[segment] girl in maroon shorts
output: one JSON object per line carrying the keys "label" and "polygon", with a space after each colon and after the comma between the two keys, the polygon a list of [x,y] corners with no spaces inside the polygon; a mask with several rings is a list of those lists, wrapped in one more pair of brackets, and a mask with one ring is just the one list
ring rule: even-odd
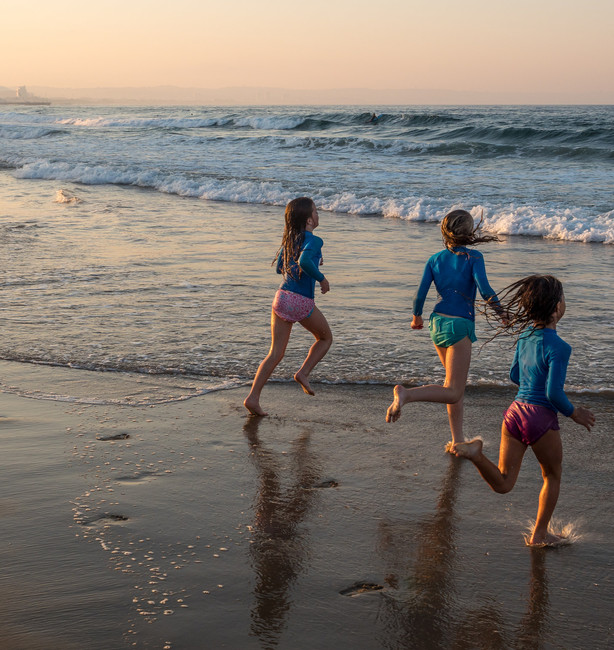
{"label": "girl in maroon shorts", "polygon": [[561,282],[552,276],[533,275],[512,284],[502,293],[501,302],[505,319],[502,328],[518,336],[514,360],[510,372],[510,379],[520,387],[515,400],[505,413],[503,419],[498,467],[482,453],[482,441],[478,438],[469,442],[456,444],[452,453],[472,461],[486,482],[498,493],[507,493],[514,487],[527,446],[531,447],[541,467],[543,480],[535,526],[526,543],[533,546],[549,546],[564,543],[566,538],[549,532],[548,527],[559,496],[562,462],[562,445],[559,432],[558,411],[590,430],[596,421],[593,412],[581,406],[573,406],[563,391],[571,347],[557,335],[556,326],[565,313],[565,301]]}

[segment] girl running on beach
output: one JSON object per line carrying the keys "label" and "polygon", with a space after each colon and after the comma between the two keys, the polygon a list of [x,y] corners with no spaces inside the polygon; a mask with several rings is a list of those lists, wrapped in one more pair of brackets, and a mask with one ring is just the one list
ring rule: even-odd
{"label": "girl running on beach", "polygon": [[565,313],[565,300],[561,282],[553,276],[531,275],[505,288],[501,301],[507,318],[501,329],[517,334],[518,340],[509,378],[520,387],[515,400],[505,413],[502,428],[498,468],[482,452],[482,442],[479,438],[455,445],[454,454],[472,461],[486,482],[498,493],[506,493],[512,490],[516,482],[526,448],[530,445],[541,467],[543,479],[535,527],[526,543],[538,546],[555,545],[564,542],[565,538],[548,532],[548,526],[558,499],[561,477],[562,449],[557,412],[562,413],[590,431],[595,422],[595,415],[585,407],[572,405],[564,391],[566,372],[572,348],[557,335],[556,326]]}
{"label": "girl running on beach", "polygon": [[304,362],[294,377],[308,395],[315,395],[309,383],[309,375],[318,362],[325,356],[332,343],[332,333],[325,318],[314,302],[315,282],[319,282],[322,294],[330,290],[329,282],[318,268],[322,261],[321,249],[324,241],[312,233],[319,224],[319,215],[313,200],[304,196],[288,202],[285,212],[285,226],[281,246],[276,260],[277,270],[284,278],[273,300],[271,319],[271,330],[272,338],[270,351],[258,368],[249,394],[243,404],[252,415],[263,416],[268,414],[260,407],[260,395],[265,384],[284,355],[293,325],[297,321],[316,338]]}
{"label": "girl running on beach", "polygon": [[476,227],[470,213],[457,208],[446,215],[441,226],[442,235],[445,249],[432,256],[427,262],[413,305],[412,329],[423,329],[422,310],[430,286],[434,281],[439,297],[429,320],[429,330],[438,355],[445,369],[446,375],[444,385],[427,385],[408,389],[398,384],[394,389],[394,399],[387,412],[386,421],[393,422],[399,419],[402,406],[409,402],[420,401],[446,403],[452,437],[452,442],[446,447],[449,452],[455,443],[463,442],[463,408],[464,394],[471,357],[472,343],[476,341],[474,304],[477,289],[485,300],[497,306],[497,296],[489,284],[482,254],[466,247],[489,241],[499,241],[496,236],[481,235],[480,224]]}

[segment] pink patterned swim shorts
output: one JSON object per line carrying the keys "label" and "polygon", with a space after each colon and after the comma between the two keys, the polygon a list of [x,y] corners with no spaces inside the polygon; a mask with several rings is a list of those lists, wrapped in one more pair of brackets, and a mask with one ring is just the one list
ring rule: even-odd
{"label": "pink patterned swim shorts", "polygon": [[314,299],[292,292],[280,289],[277,292],[273,301],[272,308],[276,315],[282,319],[291,323],[298,322],[308,317],[312,312],[315,306]]}

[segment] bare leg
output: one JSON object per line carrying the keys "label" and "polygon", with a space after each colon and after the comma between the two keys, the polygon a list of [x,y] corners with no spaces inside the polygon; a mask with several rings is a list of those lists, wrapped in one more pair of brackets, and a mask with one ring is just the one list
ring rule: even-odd
{"label": "bare leg", "polygon": [[249,394],[245,400],[244,405],[252,415],[264,416],[268,414],[261,407],[259,402],[262,389],[283,357],[285,352],[292,328],[293,324],[280,318],[272,310],[271,315],[271,346],[268,354],[261,363],[257,371]]}
{"label": "bare leg", "polygon": [[454,444],[464,440],[462,431],[463,399],[471,357],[472,342],[466,337],[447,349],[435,346],[446,372],[446,378],[443,386],[439,385],[427,385],[408,389],[399,385],[394,388],[394,399],[387,412],[386,421],[393,422],[399,419],[402,406],[409,402],[420,401],[445,403],[454,407],[448,410],[452,435]]}
{"label": "bare leg", "polygon": [[498,466],[491,462],[482,452],[482,441],[478,439],[456,444],[454,448],[455,455],[467,458],[472,461],[484,479],[496,493],[507,493],[513,488],[516,482],[527,446],[510,435],[504,423],[502,427]]}
{"label": "bare leg", "polygon": [[308,378],[312,370],[317,364],[327,353],[332,343],[332,333],[326,319],[320,310],[315,306],[309,317],[299,322],[303,327],[313,334],[316,340],[311,347],[307,356],[301,367],[293,377],[302,387],[305,393],[311,395],[315,395],[311,387]]}
{"label": "bare leg", "polygon": [[[463,427],[464,405],[464,386],[463,388],[463,395],[456,403],[447,403],[447,410],[452,440],[446,447],[446,451],[453,452],[454,444],[464,441]],[[451,348],[435,346],[437,352],[442,364],[447,371],[448,367],[447,351]],[[467,365],[467,370],[465,374],[464,384],[466,385],[466,381],[469,365]],[[444,385],[448,385],[448,371],[446,374],[446,381]],[[471,348],[468,353],[471,354]]]}
{"label": "bare leg", "polygon": [[543,485],[540,493],[537,517],[534,529],[529,544],[534,545],[542,545],[555,544],[561,541],[561,537],[548,532],[548,527],[559,496],[562,468],[562,443],[558,430],[550,430],[531,447],[541,467],[543,479]]}

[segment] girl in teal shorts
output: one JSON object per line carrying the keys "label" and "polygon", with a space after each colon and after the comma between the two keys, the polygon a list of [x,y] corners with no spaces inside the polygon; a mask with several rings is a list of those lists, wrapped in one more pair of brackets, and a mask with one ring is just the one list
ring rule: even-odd
{"label": "girl in teal shorts", "polygon": [[438,355],[445,369],[446,375],[443,385],[427,385],[409,389],[397,384],[394,389],[394,399],[387,412],[386,421],[393,422],[399,419],[403,405],[409,402],[420,401],[446,403],[453,442],[448,445],[448,451],[452,451],[455,444],[463,441],[463,405],[465,388],[471,359],[472,344],[477,340],[475,334],[475,300],[478,289],[484,300],[498,308],[498,298],[488,282],[482,253],[466,247],[489,241],[499,241],[496,236],[482,235],[469,212],[457,208],[446,215],[441,226],[443,240],[445,248],[431,257],[426,264],[421,282],[414,299],[411,329],[423,329],[422,313],[425,300],[431,284],[435,284],[439,298],[429,319],[429,330]]}

